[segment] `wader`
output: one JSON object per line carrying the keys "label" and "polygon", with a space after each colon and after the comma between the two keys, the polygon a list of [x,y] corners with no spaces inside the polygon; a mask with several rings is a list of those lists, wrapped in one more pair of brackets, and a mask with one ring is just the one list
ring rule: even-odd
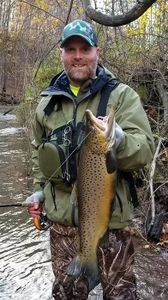
{"label": "wader", "polygon": [[[133,272],[134,250],[133,244],[129,232],[122,230],[111,230],[107,232],[101,244],[98,248],[97,253],[100,280],[103,290],[103,299],[108,300],[137,300],[135,277]],[[51,253],[53,270],[55,277],[55,281],[53,287],[53,298],[59,300],[87,300],[89,292],[87,280],[86,278],[79,278],[74,280],[73,276],[66,275],[66,269],[69,264],[79,249],[79,240],[78,229],[75,227],[66,226],[55,224],[50,228]]]}

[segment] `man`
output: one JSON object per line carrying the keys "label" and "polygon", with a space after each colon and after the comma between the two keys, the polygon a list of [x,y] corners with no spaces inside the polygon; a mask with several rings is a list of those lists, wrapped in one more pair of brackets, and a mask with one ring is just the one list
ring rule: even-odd
{"label": "man", "polygon": [[[53,270],[55,277],[55,282],[53,288],[53,295],[55,299],[87,299],[89,291],[87,278],[74,278],[66,274],[67,267],[77,252],[79,244],[76,197],[73,187],[77,176],[78,155],[80,150],[79,146],[82,142],[84,129],[83,124],[85,111],[88,107],[95,115],[99,114],[100,103],[107,114],[111,103],[115,111],[116,124],[116,154],[118,167],[117,190],[111,219],[109,225],[109,229],[99,247],[97,253],[100,279],[103,289],[103,299],[137,299],[136,292],[135,278],[133,272],[133,258],[134,250],[130,235],[125,229],[131,219],[132,213],[132,202],[127,183],[123,176],[123,172],[137,170],[151,161],[154,149],[152,135],[146,115],[142,107],[139,97],[134,90],[119,81],[106,69],[98,63],[100,51],[97,44],[97,37],[91,25],[83,20],[75,20],[64,28],[62,35],[61,50],[61,59],[64,71],[54,77],[50,85],[42,94],[42,99],[37,107],[33,127],[34,135],[33,168],[35,192],[25,200],[29,212],[32,217],[38,216],[43,208],[46,212],[49,220],[53,221],[50,231],[51,253]],[[107,104],[103,101],[107,100],[107,89],[109,92],[109,85],[111,89],[109,94]]]}

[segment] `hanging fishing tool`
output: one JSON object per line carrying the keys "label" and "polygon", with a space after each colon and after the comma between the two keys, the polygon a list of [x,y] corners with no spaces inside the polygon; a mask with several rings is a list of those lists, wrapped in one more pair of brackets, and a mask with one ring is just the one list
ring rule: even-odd
{"label": "hanging fishing tool", "polygon": [[48,219],[46,214],[42,212],[41,212],[38,217],[35,217],[33,218],[34,224],[36,228],[36,229],[41,230],[46,230],[52,225],[52,221],[51,221]]}
{"label": "hanging fishing tool", "polygon": [[[49,220],[48,219],[46,214],[42,212],[40,212],[39,216],[34,217],[33,220],[34,224],[36,228],[36,229],[41,230],[46,230],[51,226],[52,222]],[[22,208],[26,206],[21,203],[10,203],[6,204],[0,204],[0,208],[3,207],[1,208],[14,207],[22,207]]]}

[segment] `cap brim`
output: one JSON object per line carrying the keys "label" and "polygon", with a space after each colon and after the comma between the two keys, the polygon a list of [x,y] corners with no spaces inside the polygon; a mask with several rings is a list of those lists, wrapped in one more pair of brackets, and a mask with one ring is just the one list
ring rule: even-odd
{"label": "cap brim", "polygon": [[90,39],[85,36],[84,36],[80,34],[74,34],[70,35],[64,39],[61,43],[60,47],[62,48],[65,44],[71,37],[78,36],[84,39],[90,46],[94,47],[95,46],[91,41]]}

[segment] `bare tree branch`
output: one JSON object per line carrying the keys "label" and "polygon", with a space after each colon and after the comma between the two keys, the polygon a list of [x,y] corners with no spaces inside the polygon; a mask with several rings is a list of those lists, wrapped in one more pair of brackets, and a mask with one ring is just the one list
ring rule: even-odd
{"label": "bare tree branch", "polygon": [[94,9],[92,7],[89,0],[84,0],[84,6],[86,11],[86,15],[91,19],[98,23],[102,24],[103,25],[115,27],[124,25],[128,24],[133,21],[139,18],[151,5],[157,1],[158,0],[137,0],[137,4],[131,9],[129,11],[122,15],[115,15],[117,16],[112,15],[108,15]]}
{"label": "bare tree branch", "polygon": [[57,18],[56,19],[61,21],[62,23],[63,21],[61,19],[56,16],[55,16],[47,11],[33,4],[28,2],[29,1],[21,0],[20,1],[21,3],[25,3],[43,12],[53,17],[53,18]]}
{"label": "bare tree branch", "polygon": [[35,74],[33,78],[33,80],[36,78],[40,68],[42,64],[45,60],[55,47],[59,44],[61,40],[59,40],[52,46],[53,47],[49,49],[49,50],[43,57],[40,61],[37,67]]}
{"label": "bare tree branch", "polygon": [[158,157],[160,149],[162,142],[162,138],[160,138],[157,146],[156,151],[154,155],[153,161],[152,161],[150,174],[149,183],[151,198],[151,225],[150,223],[151,227],[154,223],[155,215],[155,202],[153,186],[153,178],[155,173],[156,165],[156,161]]}
{"label": "bare tree branch", "polygon": [[70,14],[72,9],[73,3],[74,0],[71,0],[70,3],[68,12],[65,24],[67,24],[69,21]]}
{"label": "bare tree branch", "polygon": [[[40,61],[39,63],[33,79],[33,80],[35,79],[42,64],[48,56],[56,46],[60,43],[61,39],[59,39],[54,45],[53,47],[52,45],[52,49],[51,47]],[[65,25],[68,24],[70,15],[72,9],[73,3],[74,0],[71,0],[70,3],[67,16],[65,23]]]}

